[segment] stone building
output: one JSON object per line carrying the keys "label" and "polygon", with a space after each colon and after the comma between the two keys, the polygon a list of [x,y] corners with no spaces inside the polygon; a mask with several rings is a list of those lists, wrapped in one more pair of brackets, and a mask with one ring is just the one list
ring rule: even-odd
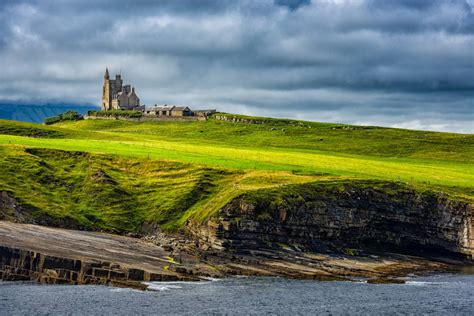
{"label": "stone building", "polygon": [[107,67],[106,69],[104,79],[102,102],[102,110],[106,111],[107,110],[119,109],[128,110],[135,109],[140,106],[140,100],[136,94],[134,88],[130,85],[123,85],[123,81],[120,75],[116,75],[115,79],[110,79],[109,73]]}
{"label": "stone building", "polygon": [[162,118],[164,119],[186,117],[194,117],[206,119],[211,114],[216,112],[216,110],[199,110],[193,111],[188,106],[168,105],[155,105],[147,108],[145,105],[140,105],[140,100],[136,93],[134,88],[130,85],[124,85],[120,74],[116,75],[114,79],[110,79],[108,68],[105,69],[102,100],[102,111],[115,110],[134,110],[141,111],[144,117],[152,118],[154,117],[158,119]]}
{"label": "stone building", "polygon": [[192,116],[193,114],[193,113],[189,107],[185,106],[174,106],[172,110],[171,111],[171,116]]}
{"label": "stone building", "polygon": [[194,114],[189,107],[185,106],[168,106],[170,105],[158,106],[156,105],[146,109],[145,113],[148,115],[163,116],[170,116],[174,117],[187,116],[193,116]]}

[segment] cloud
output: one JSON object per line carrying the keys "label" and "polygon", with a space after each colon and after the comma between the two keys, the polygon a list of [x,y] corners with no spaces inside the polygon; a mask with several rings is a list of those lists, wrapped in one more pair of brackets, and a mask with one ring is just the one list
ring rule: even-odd
{"label": "cloud", "polygon": [[275,0],[275,4],[288,7],[291,10],[295,10],[302,6],[310,4],[311,1],[309,0]]}
{"label": "cloud", "polygon": [[469,132],[474,132],[474,6],[472,0],[385,0],[260,0],[207,0],[203,1],[179,0],[157,2],[88,0],[84,1],[20,0],[0,3],[0,57],[4,64],[0,73],[0,100],[50,100],[99,103],[102,77],[105,65],[113,72],[121,72],[126,81],[135,85],[142,101],[146,103],[185,103],[197,107],[216,107],[223,111],[367,124]]}

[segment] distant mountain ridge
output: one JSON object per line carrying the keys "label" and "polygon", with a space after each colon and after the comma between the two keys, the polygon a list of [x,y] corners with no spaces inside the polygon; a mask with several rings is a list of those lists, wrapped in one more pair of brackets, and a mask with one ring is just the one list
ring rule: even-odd
{"label": "distant mountain ridge", "polygon": [[42,123],[46,117],[50,117],[69,110],[76,111],[83,114],[90,110],[96,110],[100,107],[93,105],[84,105],[60,103],[56,103],[44,104],[4,102],[5,103],[0,103],[0,119],[12,120],[38,123]]}

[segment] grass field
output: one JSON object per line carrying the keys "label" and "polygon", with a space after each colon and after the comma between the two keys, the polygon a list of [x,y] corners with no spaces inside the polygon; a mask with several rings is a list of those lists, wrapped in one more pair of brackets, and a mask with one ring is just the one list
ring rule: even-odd
{"label": "grass field", "polygon": [[421,190],[440,191],[459,199],[474,200],[474,135],[443,133],[259,118],[259,124],[220,121],[212,119],[202,122],[134,122],[114,120],[89,120],[59,123],[49,126],[0,120],[0,142],[1,160],[0,191],[6,191],[33,209],[30,213],[37,217],[44,215],[60,219],[68,218],[87,228],[97,228],[115,231],[131,231],[143,229],[144,225],[160,224],[163,228],[178,228],[188,219],[206,219],[234,197],[243,192],[298,183],[325,181],[382,180],[402,182]]}

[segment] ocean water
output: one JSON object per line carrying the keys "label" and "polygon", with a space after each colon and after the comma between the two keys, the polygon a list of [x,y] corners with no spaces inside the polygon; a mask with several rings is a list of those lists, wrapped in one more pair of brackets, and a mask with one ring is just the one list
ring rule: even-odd
{"label": "ocean water", "polygon": [[141,292],[137,290],[95,286],[41,285],[29,283],[16,283],[0,282],[0,315],[223,315],[282,315],[353,314],[370,315],[395,314],[474,315],[474,275],[440,275],[425,277],[409,278],[407,284],[378,285],[350,282],[326,282],[290,280],[279,278],[234,278],[196,283],[188,282],[181,283],[175,282],[155,283],[151,285],[156,291]]}

